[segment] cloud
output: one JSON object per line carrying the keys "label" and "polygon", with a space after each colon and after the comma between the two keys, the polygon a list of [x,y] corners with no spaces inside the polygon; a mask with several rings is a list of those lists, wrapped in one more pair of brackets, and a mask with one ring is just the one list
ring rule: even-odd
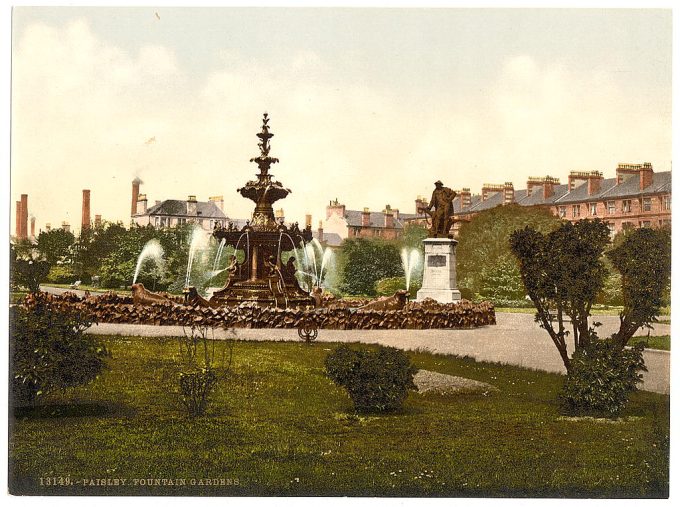
{"label": "cloud", "polygon": [[224,194],[226,212],[240,218],[250,215],[253,205],[235,192],[257,169],[247,161],[257,153],[257,137],[262,112],[269,111],[274,134],[272,154],[282,160],[271,171],[294,193],[274,206],[284,208],[288,218],[302,221],[304,214],[312,212],[316,224],[329,200],[337,197],[353,209],[381,209],[386,203],[412,213],[416,194],[428,194],[437,178],[456,189],[465,186],[477,191],[484,182],[512,181],[520,189],[528,176],[550,174],[564,179],[571,169],[602,169],[610,177],[616,162],[648,160],[666,165],[670,158],[670,99],[655,102],[636,95],[602,73],[579,74],[560,61],[544,63],[527,54],[508,58],[495,77],[470,96],[441,86],[428,93],[372,82],[369,76],[344,75],[313,51],[294,52],[271,67],[227,49],[217,53],[214,70],[188,76],[170,47],[144,46],[133,52],[111,45],[97,36],[85,20],[77,20],[62,27],[33,24],[20,37],[13,56],[12,178],[13,194],[29,193],[29,210],[36,215],[39,227],[66,219],[79,226],[81,189],[92,189],[92,212],[110,219],[128,221],[131,179],[142,176],[148,200]]}

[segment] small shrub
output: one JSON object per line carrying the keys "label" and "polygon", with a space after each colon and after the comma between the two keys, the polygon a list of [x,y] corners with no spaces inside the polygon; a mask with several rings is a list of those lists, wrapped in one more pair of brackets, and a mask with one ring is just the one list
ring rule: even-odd
{"label": "small shrub", "polygon": [[62,390],[88,383],[96,378],[105,367],[105,360],[109,355],[108,350],[93,337],[83,333],[93,322],[90,317],[73,310],[58,310],[37,299],[35,304],[29,308],[19,306],[10,308],[10,369],[12,385],[12,403],[16,406],[31,404],[39,397],[55,390]]}
{"label": "small shrub", "polygon": [[[210,396],[218,381],[217,367],[221,366],[226,374],[231,368],[236,334],[235,329],[230,329],[231,337],[221,344],[222,353],[221,357],[216,357],[216,341],[213,335],[208,339],[208,326],[192,325],[189,330],[185,329],[183,337],[178,337],[179,353],[179,363],[182,368],[178,375],[179,391],[181,400],[187,410],[190,417],[203,416],[210,400]],[[228,360],[224,357],[227,350],[229,355]]]}
{"label": "small shrub", "polygon": [[621,349],[611,340],[597,340],[595,336],[590,345],[579,349],[572,357],[571,369],[566,378],[560,397],[564,409],[571,414],[616,417],[623,409],[627,403],[631,392],[637,391],[637,385],[642,379],[641,371],[646,371],[642,354],[644,346],[640,343],[631,348]]}
{"label": "small shrub", "polygon": [[417,389],[412,379],[417,370],[403,351],[389,347],[380,347],[376,352],[364,349],[355,350],[343,345],[326,357],[325,366],[327,376],[335,383],[345,388],[353,402],[356,410],[360,412],[392,411],[400,408],[410,389]]}
{"label": "small shrub", "polygon": [[62,284],[71,283],[76,280],[76,276],[73,270],[70,266],[66,265],[55,265],[51,267],[47,276],[47,281],[57,284]]}
{"label": "small shrub", "polygon": [[209,397],[217,382],[217,376],[214,370],[209,368],[204,368],[198,371],[188,372],[181,372],[179,376],[179,382],[182,399],[182,401],[191,417],[195,417],[203,415],[209,401]]}

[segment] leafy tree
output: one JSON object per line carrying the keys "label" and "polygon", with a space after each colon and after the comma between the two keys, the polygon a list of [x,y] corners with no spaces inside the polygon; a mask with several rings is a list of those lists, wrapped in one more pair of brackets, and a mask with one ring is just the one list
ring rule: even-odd
{"label": "leafy tree", "polygon": [[40,284],[47,278],[50,268],[50,264],[37,249],[18,251],[14,245],[10,245],[10,284],[15,287],[19,286],[27,288],[31,292],[38,292]]}
{"label": "leafy tree", "polygon": [[69,231],[62,229],[53,229],[49,231],[44,231],[39,234],[37,238],[37,249],[44,255],[46,259],[51,265],[55,265],[59,261],[63,262],[70,260],[71,248],[75,241],[75,236]]}
{"label": "leafy tree", "polygon": [[620,313],[620,330],[611,338],[622,349],[639,328],[648,326],[656,321],[664,302],[664,295],[670,283],[671,265],[671,238],[669,229],[640,228],[633,231],[624,238],[620,245],[609,251],[607,255],[621,276],[624,309]]}
{"label": "leafy tree", "polygon": [[404,228],[401,236],[400,236],[398,241],[401,246],[409,248],[417,248],[422,251],[424,249],[422,241],[428,237],[428,228],[420,224],[407,224]]}
{"label": "leafy tree", "polygon": [[343,267],[344,280],[341,286],[342,290],[350,294],[356,294],[375,295],[375,284],[379,279],[401,276],[403,272],[399,251],[395,242],[390,242],[378,239],[367,239],[359,238],[345,240],[341,248],[341,260]]}
{"label": "leafy tree", "polygon": [[[558,350],[568,373],[571,368],[566,342],[567,336],[571,332],[576,350],[586,347],[596,335],[589,326],[588,319],[592,305],[603,286],[606,272],[602,259],[603,252],[609,241],[609,233],[605,222],[597,220],[582,220],[576,223],[564,222],[555,230],[546,235],[528,226],[512,233],[510,240],[511,247],[519,262],[522,281],[537,310],[536,319],[549,334]],[[567,331],[567,317],[571,322],[571,331]]]}
{"label": "leafy tree", "polygon": [[[509,266],[517,262],[513,255],[509,245],[509,240],[512,233],[527,226],[544,233],[554,230],[561,222],[549,210],[535,207],[526,207],[514,204],[484,210],[460,227],[456,256],[459,287],[471,290],[475,295],[480,293],[485,282],[486,290],[490,289],[488,276],[499,265]],[[512,269],[504,279],[503,283],[509,282],[509,277],[515,278],[510,284],[515,287],[522,284],[518,269]],[[484,272],[487,277],[484,283]]]}
{"label": "leafy tree", "polygon": [[495,266],[488,266],[482,269],[480,279],[480,296],[491,301],[495,304],[499,305],[523,300],[526,294],[521,280],[521,276],[516,262],[503,257]]}

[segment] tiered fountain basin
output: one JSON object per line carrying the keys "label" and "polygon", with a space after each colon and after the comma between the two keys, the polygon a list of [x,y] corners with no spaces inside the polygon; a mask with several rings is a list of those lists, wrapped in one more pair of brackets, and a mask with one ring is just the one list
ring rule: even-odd
{"label": "tiered fountain basin", "polygon": [[263,307],[251,303],[213,308],[204,306],[199,303],[184,303],[181,297],[169,296],[162,302],[134,303],[132,296],[107,293],[97,296],[80,297],[74,293],[69,292],[59,295],[42,293],[26,295],[23,305],[33,306],[39,303],[57,309],[75,310],[89,316],[97,322],[160,325],[202,326],[225,328],[285,328],[298,329],[305,327],[324,329],[356,330],[363,329],[464,329],[496,324],[494,305],[488,302],[475,303],[464,300],[458,303],[443,304],[430,300],[419,302],[409,302],[397,297],[381,298],[357,308],[357,302],[348,303],[338,300],[325,302],[322,308],[306,307],[285,308]]}

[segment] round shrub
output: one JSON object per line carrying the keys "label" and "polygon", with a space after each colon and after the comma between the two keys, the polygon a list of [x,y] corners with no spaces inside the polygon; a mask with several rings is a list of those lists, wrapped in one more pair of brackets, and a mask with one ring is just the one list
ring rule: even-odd
{"label": "round shrub", "polygon": [[47,276],[47,280],[52,283],[58,284],[62,284],[73,283],[76,279],[76,274],[70,266],[66,265],[55,265],[51,267]]}
{"label": "round shrub", "polygon": [[356,410],[360,412],[383,412],[396,410],[401,407],[409,391],[417,389],[412,379],[417,370],[403,351],[393,348],[380,346],[377,351],[362,349],[354,350],[343,344],[325,358],[325,367],[327,376],[335,383],[345,388],[353,402]]}
{"label": "round shrub", "polygon": [[83,334],[92,323],[91,319],[75,310],[55,309],[37,299],[30,308],[19,306],[10,308],[10,350],[11,402],[16,406],[31,404],[39,397],[52,391],[65,389],[85,384],[95,379],[105,367],[105,358],[110,354],[94,337]]}
{"label": "round shrub", "polygon": [[580,348],[572,357],[570,370],[565,380],[560,397],[564,409],[569,413],[575,415],[589,415],[611,417],[617,417],[627,403],[631,392],[637,391],[637,385],[642,379],[641,371],[646,371],[642,353],[645,346],[640,343],[630,348],[621,349],[611,340],[599,340],[595,339],[586,347]]}

